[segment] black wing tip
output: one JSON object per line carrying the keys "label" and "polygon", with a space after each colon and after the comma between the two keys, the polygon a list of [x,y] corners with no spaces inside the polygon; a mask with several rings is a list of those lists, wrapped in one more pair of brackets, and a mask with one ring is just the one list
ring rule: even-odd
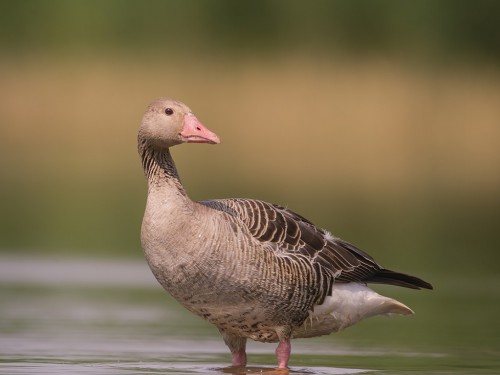
{"label": "black wing tip", "polygon": [[417,277],[406,274],[393,271],[385,269],[381,269],[374,275],[365,281],[369,282],[392,285],[414,289],[423,289],[434,290],[433,285]]}

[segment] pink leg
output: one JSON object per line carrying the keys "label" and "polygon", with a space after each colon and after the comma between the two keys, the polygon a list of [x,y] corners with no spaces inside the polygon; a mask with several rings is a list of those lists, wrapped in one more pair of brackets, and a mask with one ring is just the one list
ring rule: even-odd
{"label": "pink leg", "polygon": [[232,366],[246,366],[247,362],[247,358],[246,353],[244,348],[237,351],[233,352],[232,353]]}
{"label": "pink leg", "polygon": [[288,361],[290,356],[291,350],[290,338],[282,341],[281,340],[275,352],[278,363],[278,368],[283,369],[287,369],[288,367]]}
{"label": "pink leg", "polygon": [[232,366],[246,366],[247,362],[246,349],[246,343],[247,339],[233,334],[230,334],[221,329],[220,330],[223,337],[224,341],[230,350],[232,355]]}

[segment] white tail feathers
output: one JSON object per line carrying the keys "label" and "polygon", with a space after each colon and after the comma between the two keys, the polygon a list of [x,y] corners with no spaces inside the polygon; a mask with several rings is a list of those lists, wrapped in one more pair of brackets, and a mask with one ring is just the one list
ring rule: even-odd
{"label": "white tail feathers", "polygon": [[326,298],[323,304],[315,306],[308,319],[298,330],[294,331],[293,337],[297,338],[302,337],[311,337],[328,334],[342,330],[366,318],[378,315],[389,315],[393,314],[406,315],[412,315],[413,311],[410,308],[396,300],[380,295],[363,284],[355,283],[348,283],[344,284],[335,284],[332,290],[332,294]]}
{"label": "white tail feathers", "polygon": [[379,314],[391,314],[408,315],[412,315],[415,313],[409,307],[398,301],[393,299],[381,296],[379,296],[385,299],[383,303],[383,311]]}
{"label": "white tail feathers", "polygon": [[334,284],[331,296],[327,297],[322,305],[315,306],[312,315],[313,317],[330,314],[343,324],[351,325],[361,320],[372,316],[379,315],[395,314],[404,315],[411,315],[415,313],[407,306],[391,298],[380,295],[365,285],[357,283],[348,283],[344,284]]}

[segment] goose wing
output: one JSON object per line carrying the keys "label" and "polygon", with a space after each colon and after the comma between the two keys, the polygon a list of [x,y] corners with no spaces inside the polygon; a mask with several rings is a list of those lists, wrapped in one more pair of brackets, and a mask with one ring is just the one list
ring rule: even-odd
{"label": "goose wing", "polygon": [[258,200],[233,198],[235,199],[226,199],[202,201],[200,203],[217,210],[225,212],[243,223],[248,229],[250,234],[261,242],[269,244],[274,248],[277,254],[302,256],[309,260],[312,265],[318,263],[322,270],[330,274],[336,282],[367,282],[382,269],[371,256],[352,245],[338,238],[333,237],[330,233],[318,227],[302,216],[282,206],[265,202]]}

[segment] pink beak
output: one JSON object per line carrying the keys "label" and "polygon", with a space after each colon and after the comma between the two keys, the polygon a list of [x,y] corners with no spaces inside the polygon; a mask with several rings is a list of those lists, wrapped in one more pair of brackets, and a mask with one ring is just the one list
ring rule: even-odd
{"label": "pink beak", "polygon": [[193,114],[190,113],[184,116],[184,125],[180,135],[183,141],[189,143],[203,143],[216,144],[220,143],[220,139],[217,135],[206,128]]}

